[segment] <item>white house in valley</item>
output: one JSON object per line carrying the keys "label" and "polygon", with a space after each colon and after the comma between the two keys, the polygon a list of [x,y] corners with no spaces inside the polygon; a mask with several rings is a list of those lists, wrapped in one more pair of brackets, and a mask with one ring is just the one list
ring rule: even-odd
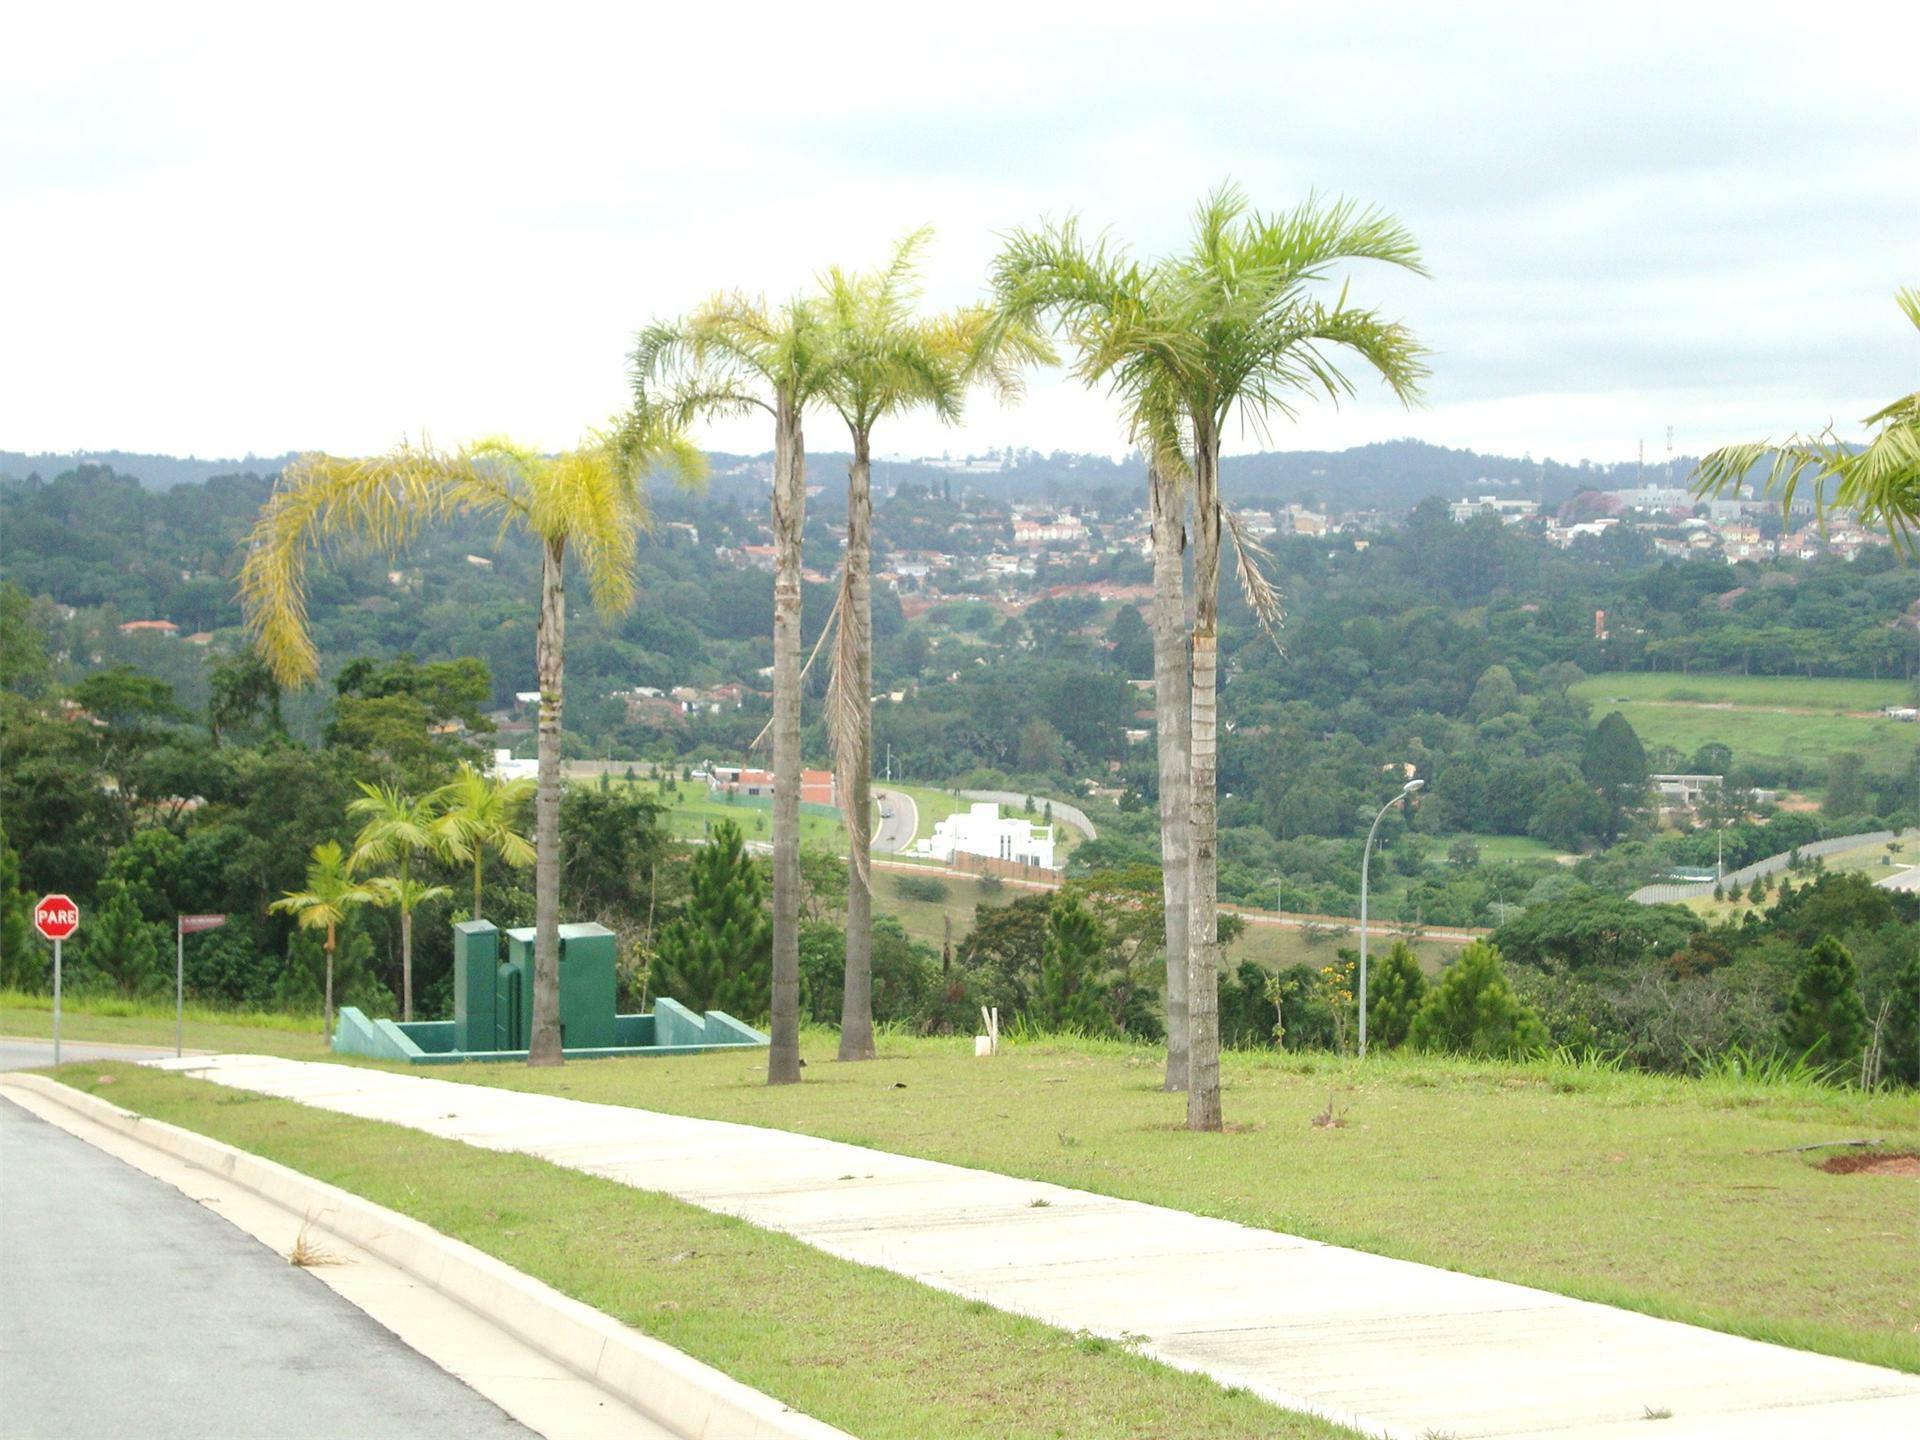
{"label": "white house in valley", "polygon": [[1002,818],[998,803],[974,803],[968,808],[935,823],[932,838],[915,841],[915,853],[951,863],[956,852],[1054,869],[1055,843],[1051,826],[1016,817]]}

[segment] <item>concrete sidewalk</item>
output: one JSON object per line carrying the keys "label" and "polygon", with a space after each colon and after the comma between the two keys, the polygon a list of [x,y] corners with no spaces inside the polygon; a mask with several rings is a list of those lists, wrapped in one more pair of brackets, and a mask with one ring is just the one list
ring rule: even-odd
{"label": "concrete sidewalk", "polygon": [[1433,1436],[1679,1437],[1753,1440],[1824,1435],[1907,1437],[1920,1434],[1920,1377],[1742,1339],[1539,1291],[1141,1204],[784,1132],[351,1067],[240,1055],[152,1062],[224,1084],[490,1148],[525,1153],[789,1233],[823,1250],[1064,1327],[1135,1341],[1143,1353],[1299,1409],[1407,1440]]}

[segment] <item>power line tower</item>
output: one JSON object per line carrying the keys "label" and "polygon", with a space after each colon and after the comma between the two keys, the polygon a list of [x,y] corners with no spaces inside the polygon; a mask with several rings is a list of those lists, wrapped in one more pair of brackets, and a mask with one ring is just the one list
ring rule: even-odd
{"label": "power line tower", "polygon": [[1666,428],[1666,486],[1670,491],[1673,487],[1673,446],[1674,430],[1670,423]]}

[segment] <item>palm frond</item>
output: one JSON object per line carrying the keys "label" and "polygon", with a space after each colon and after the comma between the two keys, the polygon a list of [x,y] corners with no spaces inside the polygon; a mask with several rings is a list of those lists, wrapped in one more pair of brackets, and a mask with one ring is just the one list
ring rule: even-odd
{"label": "palm frond", "polygon": [[1284,621],[1282,597],[1266,573],[1264,566],[1271,563],[1271,553],[1261,542],[1249,533],[1241,516],[1232,508],[1223,504],[1221,512],[1234,546],[1237,576],[1244,596],[1257,621],[1278,652],[1285,653],[1279,634]]}

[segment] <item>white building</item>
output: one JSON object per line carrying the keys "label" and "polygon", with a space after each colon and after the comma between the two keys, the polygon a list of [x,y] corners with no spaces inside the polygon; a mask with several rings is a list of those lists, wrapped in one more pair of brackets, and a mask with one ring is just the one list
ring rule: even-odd
{"label": "white building", "polygon": [[1450,516],[1456,524],[1465,524],[1482,514],[1495,514],[1506,525],[1534,517],[1538,511],[1537,503],[1529,499],[1505,499],[1492,495],[1484,494],[1476,498],[1467,498],[1449,503]]}
{"label": "white building", "polygon": [[916,853],[950,863],[957,852],[1054,869],[1054,840],[1050,824],[1036,824],[1022,818],[1001,818],[998,803],[973,803],[968,810],[936,822],[931,839],[917,840],[915,846]]}
{"label": "white building", "polygon": [[521,779],[538,779],[538,759],[514,759],[510,749],[498,748],[493,751],[493,760],[487,772],[493,778],[500,781],[509,781]]}

